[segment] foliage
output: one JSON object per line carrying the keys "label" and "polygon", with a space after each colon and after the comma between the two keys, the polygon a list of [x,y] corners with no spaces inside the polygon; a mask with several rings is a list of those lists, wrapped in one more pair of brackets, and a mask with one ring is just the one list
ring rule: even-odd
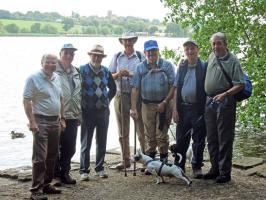
{"label": "foliage", "polygon": [[[5,25],[12,23],[16,24],[19,28],[25,32],[25,30],[31,30],[31,26],[35,23],[41,23],[40,29],[44,27],[46,23],[47,24],[54,26],[59,34],[87,34],[96,35],[94,34],[103,35],[120,35],[126,30],[131,30],[143,35],[155,35],[161,33],[165,33],[166,25],[158,20],[151,20],[128,16],[129,17],[122,17],[110,14],[106,17],[90,16],[80,16],[77,12],[72,12],[71,16],[62,16],[55,12],[43,13],[36,11],[30,11],[25,14],[19,12],[11,13],[8,11],[0,10],[0,19],[3,23]],[[183,30],[179,25],[174,25],[178,28],[170,30],[174,32],[167,31],[167,36],[182,37],[187,34],[187,30]],[[43,31],[37,31],[35,28],[34,31],[30,33],[39,34]],[[5,34],[5,32],[0,32],[0,34]]]}
{"label": "foliage", "polygon": [[15,24],[9,24],[5,26],[6,31],[9,33],[18,33],[19,31],[19,27]]}
{"label": "foliage", "polygon": [[256,129],[265,129],[265,122],[266,106],[265,102],[266,98],[266,70],[265,66],[266,60],[266,36],[265,32],[266,28],[266,0],[177,0],[161,0],[171,11],[165,20],[181,24],[183,28],[185,27],[189,27],[193,29],[193,38],[198,42],[201,49],[201,55],[206,59],[211,50],[209,40],[210,36],[214,33],[219,31],[227,33],[229,48],[231,52],[238,55],[245,71],[247,71],[253,82],[254,90],[252,97],[246,102],[242,102],[238,107],[238,117],[241,125],[248,126],[252,126]]}

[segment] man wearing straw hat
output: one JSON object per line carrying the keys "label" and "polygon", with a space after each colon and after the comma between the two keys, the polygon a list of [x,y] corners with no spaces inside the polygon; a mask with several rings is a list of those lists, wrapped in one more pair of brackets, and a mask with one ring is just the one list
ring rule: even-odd
{"label": "man wearing straw hat", "polygon": [[81,95],[82,116],[81,131],[80,172],[82,181],[88,181],[89,177],[88,175],[90,171],[90,149],[94,131],[96,128],[96,160],[95,167],[96,175],[102,178],[107,178],[108,176],[104,170],[103,166],[105,157],[106,149],[107,132],[109,123],[109,104],[116,92],[116,86],[111,73],[107,68],[101,65],[102,59],[107,56],[104,53],[104,49],[101,45],[96,44],[92,48],[88,53],[90,57],[90,60],[87,64],[80,66],[81,80],[81,86],[82,84]]}
{"label": "man wearing straw hat", "polygon": [[[124,46],[124,50],[115,54],[110,64],[109,68],[115,80],[117,87],[117,92],[115,98],[114,104],[117,121],[119,134],[119,139],[120,145],[122,152],[122,161],[115,168],[119,170],[130,167],[130,153],[129,142],[130,120],[130,108],[131,102],[130,98],[131,90],[130,82],[136,67],[139,63],[145,59],[144,54],[134,50],[134,45],[139,37],[133,32],[130,31],[123,33],[119,40],[119,42]],[[140,116],[137,122],[137,129],[138,137],[141,149],[144,153],[145,148],[145,144],[144,131],[143,124]]]}

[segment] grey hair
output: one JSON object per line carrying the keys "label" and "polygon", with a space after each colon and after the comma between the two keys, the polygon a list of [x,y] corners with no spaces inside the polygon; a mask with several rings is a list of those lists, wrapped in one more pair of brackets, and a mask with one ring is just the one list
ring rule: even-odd
{"label": "grey hair", "polygon": [[45,54],[43,54],[41,61],[42,64],[48,57],[56,58],[57,60],[57,56],[55,54],[47,53]]}
{"label": "grey hair", "polygon": [[226,33],[218,32],[216,33],[215,33],[212,35],[210,40],[212,41],[212,40],[216,38],[217,39],[223,40],[226,45],[227,43],[227,38],[225,34]]}

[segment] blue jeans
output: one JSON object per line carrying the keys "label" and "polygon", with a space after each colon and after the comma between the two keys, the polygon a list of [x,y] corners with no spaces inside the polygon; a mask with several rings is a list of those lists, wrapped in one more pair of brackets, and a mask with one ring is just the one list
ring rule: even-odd
{"label": "blue jeans", "polygon": [[67,119],[65,120],[66,124],[66,128],[60,135],[59,149],[59,153],[57,161],[55,167],[55,176],[58,177],[65,176],[63,175],[68,174],[71,168],[71,160],[76,150],[76,140],[77,136],[78,120],[76,119]]}
{"label": "blue jeans", "polygon": [[[191,163],[192,165],[192,169],[200,169],[203,165],[203,154],[205,146],[206,130],[204,118],[204,116],[197,113],[197,108],[193,106],[182,106],[182,111],[181,115],[180,120],[176,128],[176,147],[175,151],[181,154],[183,158],[180,164],[180,167],[184,169],[185,167],[186,157],[186,153],[188,149],[190,143],[191,135],[193,142],[192,147],[193,155]],[[188,131],[192,128],[193,128],[192,136]]]}
{"label": "blue jeans", "polygon": [[100,171],[104,169],[103,165],[106,151],[107,134],[109,122],[109,116],[110,112],[108,107],[103,109],[86,109],[82,110],[82,114],[81,135],[81,141],[80,164],[80,174],[87,173],[91,172],[90,171],[89,169],[90,165],[90,150],[94,131],[96,128],[96,161],[95,170],[96,172]]}

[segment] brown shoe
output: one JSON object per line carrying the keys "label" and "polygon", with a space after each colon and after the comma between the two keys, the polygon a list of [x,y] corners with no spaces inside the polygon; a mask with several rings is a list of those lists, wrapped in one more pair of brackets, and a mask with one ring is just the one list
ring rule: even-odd
{"label": "brown shoe", "polygon": [[56,188],[56,187],[53,186],[49,184],[43,188],[43,193],[48,194],[61,194],[61,190]]}
{"label": "brown shoe", "polygon": [[127,168],[129,168],[131,166],[130,163],[126,163],[125,167],[124,165],[125,164],[121,163],[115,166],[117,167],[114,167],[118,170],[122,170],[126,167]]}
{"label": "brown shoe", "polygon": [[62,182],[66,184],[76,184],[76,180],[72,178],[70,174],[68,173],[66,174],[65,175],[61,177]]}
{"label": "brown shoe", "polygon": [[192,174],[193,178],[197,179],[201,179],[203,177],[202,170],[203,169],[193,169],[193,170]]}

